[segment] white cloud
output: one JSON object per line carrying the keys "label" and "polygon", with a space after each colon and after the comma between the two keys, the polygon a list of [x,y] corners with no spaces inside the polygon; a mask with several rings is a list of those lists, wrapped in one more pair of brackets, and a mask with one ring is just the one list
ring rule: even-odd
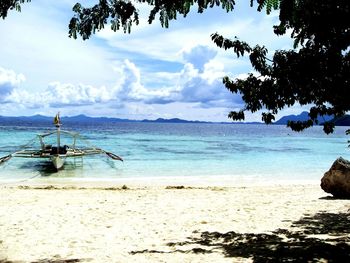
{"label": "white cloud", "polygon": [[1,93],[6,95],[6,101],[9,103],[14,103],[22,105],[29,108],[38,108],[47,106],[56,108],[61,107],[80,106],[105,103],[113,102],[114,106],[129,102],[135,101],[144,102],[149,104],[156,103],[168,103],[176,92],[175,88],[153,89],[148,89],[144,87],[141,81],[141,76],[140,71],[135,64],[126,59],[115,77],[119,79],[114,87],[108,88],[104,86],[96,87],[91,85],[81,84],[76,85],[69,83],[51,82],[45,90],[39,92],[35,91],[30,92],[19,85],[25,78],[22,74],[17,75],[14,71],[0,70],[0,89],[5,91]]}
{"label": "white cloud", "polygon": [[[216,52],[212,52],[211,48],[202,45],[191,48],[185,52],[188,63],[184,64],[183,69],[179,72],[172,74],[166,74],[170,84],[159,88],[145,87],[142,80],[140,69],[133,63],[126,59],[120,69],[121,78],[115,89],[117,98],[124,102],[133,102],[137,101],[149,104],[167,104],[176,102],[191,103],[198,103],[199,107],[208,108],[212,106],[217,107],[226,107],[242,103],[240,97],[232,94],[225,88],[222,82],[222,78],[225,74],[223,65],[219,62],[214,60]],[[198,60],[196,59],[199,52],[201,53]]]}
{"label": "white cloud", "polygon": [[94,87],[90,85],[78,84],[80,85],[74,85],[69,83],[51,82],[45,90],[41,91],[29,91],[20,85],[25,79],[22,74],[17,74],[13,71],[5,70],[0,67],[0,90],[7,91],[0,94],[6,95],[4,99],[8,103],[12,103],[23,106],[27,108],[40,108],[48,106],[58,107],[86,105],[105,102],[111,100],[113,97],[113,93],[109,93],[105,86],[98,87]]}
{"label": "white cloud", "polygon": [[71,8],[74,4],[74,1],[47,3],[47,1],[39,0],[25,4],[21,13],[12,11],[6,19],[0,23],[0,34],[7,37],[1,37],[1,47],[0,52],[1,62],[1,66],[15,70],[17,72],[22,72],[27,77],[27,81],[23,85],[29,90],[34,91],[43,90],[51,81],[58,81],[62,83],[70,83],[77,84],[83,82],[98,86],[103,85],[111,84],[111,78],[113,71],[111,64],[109,60],[110,55],[108,50],[102,48],[92,41],[73,40],[68,37],[68,25],[71,14]]}
{"label": "white cloud", "polygon": [[112,94],[110,94],[104,86],[99,87],[95,87],[88,85],[80,84],[76,86],[71,84],[62,84],[58,82],[53,82],[55,83],[50,83],[44,94],[45,97],[51,98],[49,102],[50,106],[57,107],[77,105],[90,105],[96,103],[106,102],[112,98]]}
{"label": "white cloud", "polygon": [[210,107],[231,107],[237,103],[241,103],[241,99],[235,95],[231,94],[224,86],[222,82],[222,77],[226,74],[221,70],[222,68],[220,64],[218,68],[215,68],[215,64],[210,65],[206,64],[204,68],[205,69],[202,73],[191,64],[186,64],[184,68],[180,77],[181,81],[181,97],[178,101],[185,102],[198,102],[200,106],[205,108]]}
{"label": "white cloud", "polygon": [[[157,19],[150,26],[146,19],[142,19],[140,25],[133,27],[131,35],[125,35],[118,32],[114,32],[107,28],[96,34],[97,38],[102,39],[113,49],[144,57],[150,59],[156,59],[164,61],[181,62],[183,57],[181,51],[190,49],[195,46],[210,46],[212,50],[218,52],[217,60],[224,61],[227,68],[229,68],[237,65],[233,58],[235,57],[232,51],[220,49],[211,41],[210,34],[218,32],[224,36],[230,38],[237,36],[242,40],[254,45],[258,44],[263,45],[272,50],[278,49],[282,46],[291,46],[289,35],[277,37],[273,32],[272,25],[277,23],[278,19],[275,13],[268,15],[264,12],[257,12],[255,8],[250,8],[246,1],[237,1],[234,12],[227,13],[220,8],[208,8],[203,14],[198,14],[195,6],[185,19],[180,15],[176,20],[170,22],[169,29],[161,28]],[[147,17],[148,13],[143,11],[143,18]]]}
{"label": "white cloud", "polygon": [[199,106],[204,108],[215,107],[230,107],[242,103],[240,96],[231,94],[224,86],[221,79],[227,74],[225,71],[224,65],[217,60],[215,60],[217,53],[211,47],[200,45],[192,48],[190,50],[186,50],[184,57],[187,58],[188,63],[185,64],[179,76],[180,96],[177,101],[193,103],[199,103]]}
{"label": "white cloud", "polygon": [[42,92],[29,92],[21,87],[17,87],[13,89],[6,99],[8,103],[14,103],[29,108],[35,108],[52,107],[56,108],[61,107],[66,107],[87,105],[91,105],[97,103],[101,103],[109,101],[113,98],[113,93],[109,92],[104,86],[98,87],[94,87],[90,85],[86,85],[82,84],[76,85],[65,83],[54,82],[49,84],[47,88]]}
{"label": "white cloud", "polygon": [[198,45],[196,46],[195,46],[190,49],[187,48],[182,50],[181,53],[186,62],[190,63],[196,68],[203,72],[204,69],[204,65],[208,63],[211,60],[216,57],[217,53],[217,51],[212,48],[210,48],[207,46],[202,45]]}
{"label": "white cloud", "polygon": [[176,88],[171,88],[163,87],[165,88],[155,89],[147,88],[142,84],[140,70],[136,66],[136,65],[128,60],[125,60],[121,68],[122,68],[121,81],[119,81],[115,89],[117,98],[123,101],[143,101],[146,103],[165,103],[173,100],[173,97],[176,96],[177,91]]}
{"label": "white cloud", "polygon": [[181,61],[183,57],[179,56],[179,51],[189,49],[194,46],[203,45],[215,47],[210,38],[210,34],[220,30],[220,32],[240,32],[245,30],[246,26],[253,26],[250,18],[243,20],[231,13],[226,13],[222,8],[209,8],[202,14],[198,14],[195,6],[185,19],[180,15],[176,20],[170,21],[169,28],[162,28],[157,17],[153,23],[149,25],[147,20],[149,12],[142,12],[142,17],[138,26],[134,26],[130,35],[118,32],[114,32],[108,27],[96,34],[96,38],[103,39],[111,47],[117,50],[140,55],[150,58],[166,61]]}
{"label": "white cloud", "polygon": [[19,84],[25,81],[25,78],[23,74],[17,74],[12,70],[5,69],[1,67],[0,68],[0,101],[2,101],[7,98],[15,88],[19,86]]}
{"label": "white cloud", "polygon": [[[237,1],[235,12],[226,14],[221,8],[209,8],[202,14],[197,14],[196,6],[186,18],[178,17],[176,21],[171,21],[169,29],[160,28],[158,17],[150,26],[147,21],[149,10],[146,4],[140,4],[141,17],[141,26],[133,27],[131,35],[110,31],[109,27],[86,41],[69,39],[67,25],[72,15],[71,7],[75,4],[75,0],[52,1],[37,0],[23,6],[23,13],[11,12],[7,18],[0,23],[0,34],[7,37],[2,39],[0,54],[2,67],[14,70],[0,69],[0,101],[5,102],[0,105],[0,113],[11,115],[11,109],[19,110],[14,114],[54,113],[58,107],[71,114],[84,113],[96,116],[122,114],[127,118],[129,113],[136,118],[143,116],[164,117],[179,117],[187,119],[216,120],[224,120],[229,108],[239,107],[242,102],[239,96],[231,94],[222,84],[222,77],[227,75],[233,78],[239,74],[251,71],[250,64],[246,59],[237,59],[231,50],[225,51],[216,47],[210,39],[210,34],[217,31],[227,37],[237,36],[251,44],[261,43],[272,49],[287,47],[289,42],[286,37],[275,37],[272,31],[272,25],[276,20],[276,15],[268,16],[264,13],[259,13],[245,1]],[[89,0],[87,6],[97,1]]]}
{"label": "white cloud", "polygon": [[[241,100],[239,96],[235,96],[226,90],[222,82],[222,78],[225,74],[223,65],[217,61],[213,60],[214,54],[209,47],[199,46],[186,51],[186,55],[192,63],[185,63],[181,71],[172,74],[166,73],[159,73],[159,75],[165,75],[169,81],[168,85],[156,88],[145,85],[140,70],[133,62],[126,60],[117,67],[115,74],[116,84],[110,87],[102,86],[97,87],[91,85],[81,84],[75,85],[71,83],[51,82],[45,90],[39,92],[35,91],[30,92],[19,85],[14,85],[7,95],[7,102],[19,104],[28,108],[36,108],[49,107],[54,108],[80,106],[99,104],[105,104],[105,107],[120,108],[132,102],[137,102],[150,105],[159,104],[170,104],[175,102],[190,103],[196,103],[196,107],[208,108],[213,107],[230,107],[237,104],[241,104]],[[12,76],[12,82],[20,83],[22,79],[22,75],[18,75],[12,71],[10,75]],[[205,54],[197,60],[195,58],[199,51]]]}

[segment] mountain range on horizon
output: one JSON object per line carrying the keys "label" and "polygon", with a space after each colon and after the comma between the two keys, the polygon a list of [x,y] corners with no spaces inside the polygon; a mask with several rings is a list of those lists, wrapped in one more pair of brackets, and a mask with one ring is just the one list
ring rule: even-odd
{"label": "mountain range on horizon", "polygon": [[[192,120],[186,120],[178,118],[174,118],[168,119],[160,118],[153,120],[146,119],[142,120],[138,120],[126,119],[110,117],[92,117],[82,114],[74,116],[62,116],[61,118],[62,122],[67,123],[99,123],[122,122],[132,122],[155,123],[189,123],[224,124],[265,124],[261,122],[216,122]],[[0,124],[4,124],[21,123],[19,122],[28,123],[32,122],[37,123],[52,123],[53,117],[46,116],[38,114],[31,116],[0,116]],[[279,125],[287,125],[288,120],[293,121],[303,121],[307,120],[308,116],[308,112],[304,111],[298,115],[290,115],[284,116],[272,124]],[[319,118],[319,123],[326,121],[334,121],[337,126],[350,126],[350,115],[346,115],[342,117],[335,120],[332,116],[326,116],[322,118]]]}
{"label": "mountain range on horizon", "polygon": [[[208,121],[188,120],[177,118],[169,118],[171,119],[159,118],[154,120],[146,119],[140,120],[126,119],[111,117],[92,117],[82,114],[74,116],[63,116],[60,118],[63,123],[70,123],[75,122],[86,123],[93,122],[97,123],[120,122],[127,122],[158,123],[205,123],[209,124],[213,123],[220,124],[231,124],[234,122],[212,122]],[[46,116],[38,114],[37,115],[27,116],[0,116],[0,124],[6,122],[21,122],[19,121],[28,122],[52,122],[53,117]],[[256,122],[244,122],[247,124],[260,124],[262,123]]]}
{"label": "mountain range on horizon", "polygon": [[[278,124],[285,125],[289,122],[287,121],[304,121],[308,120],[309,116],[307,111],[303,111],[303,112],[297,115],[287,115],[282,117],[273,124]],[[324,117],[319,116],[317,119],[320,124],[325,122],[327,121],[331,121],[335,118],[332,116],[322,116]]]}

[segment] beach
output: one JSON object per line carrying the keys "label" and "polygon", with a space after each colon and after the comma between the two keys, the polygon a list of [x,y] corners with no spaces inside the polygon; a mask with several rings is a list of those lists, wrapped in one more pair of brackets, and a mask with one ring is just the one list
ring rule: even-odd
{"label": "beach", "polygon": [[52,183],[48,184],[24,183],[2,185],[0,189],[0,262],[245,262],[265,262],[274,258],[290,260],[294,257],[304,257],[315,256],[328,260],[339,255],[345,257],[350,247],[349,219],[350,201],[334,199],[322,190],[318,184],[294,183],[263,185],[232,185],[228,186],[198,183],[174,184],[174,182],[152,185],[138,181],[137,184],[124,182],[120,183]]}

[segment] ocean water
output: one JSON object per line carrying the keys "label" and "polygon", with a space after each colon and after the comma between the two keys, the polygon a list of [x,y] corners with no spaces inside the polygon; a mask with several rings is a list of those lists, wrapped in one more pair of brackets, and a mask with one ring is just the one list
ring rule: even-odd
{"label": "ocean water", "polygon": [[[325,135],[320,127],[314,127],[301,133],[296,133],[285,127],[277,125],[205,124],[139,123],[103,123],[101,124],[78,124],[63,126],[62,129],[78,132],[92,144],[121,156],[125,162],[113,161],[104,156],[93,156],[67,160],[63,170],[54,173],[51,163],[38,159],[13,158],[0,167],[0,181],[37,180],[42,180],[46,178],[65,178],[79,180],[111,180],[123,178],[192,177],[208,176],[214,178],[228,177],[237,180],[286,180],[319,180],[338,156],[350,159],[350,150],[347,146],[347,137],[344,131],[350,127],[337,127],[335,133],[331,135]],[[38,134],[49,130],[44,126],[0,126],[0,156],[6,155],[17,150]],[[71,144],[68,138],[62,138],[62,144]]]}

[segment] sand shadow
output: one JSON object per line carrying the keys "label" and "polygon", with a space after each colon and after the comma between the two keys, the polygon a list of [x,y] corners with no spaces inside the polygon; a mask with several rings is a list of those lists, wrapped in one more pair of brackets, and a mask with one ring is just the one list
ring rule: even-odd
{"label": "sand shadow", "polygon": [[328,196],[320,197],[319,200],[350,200],[350,198],[348,197],[335,197],[331,195]]}
{"label": "sand shadow", "polygon": [[[29,263],[72,263],[81,262],[86,261],[84,262],[91,261],[91,259],[41,259],[43,260],[33,261]],[[0,263],[24,263],[24,261],[14,261],[0,260]]]}
{"label": "sand shadow", "polygon": [[[305,216],[299,221],[293,222],[291,230],[282,229],[278,229],[270,233],[239,233],[231,231],[226,233],[204,231],[200,233],[194,232],[192,236],[183,241],[168,243],[169,251],[164,251],[151,250],[133,251],[130,254],[149,253],[193,253],[197,254],[216,253],[220,253],[227,257],[234,258],[238,257],[243,258],[249,258],[256,262],[350,262],[350,213],[318,213],[312,216]],[[330,236],[321,236],[326,234]]]}

